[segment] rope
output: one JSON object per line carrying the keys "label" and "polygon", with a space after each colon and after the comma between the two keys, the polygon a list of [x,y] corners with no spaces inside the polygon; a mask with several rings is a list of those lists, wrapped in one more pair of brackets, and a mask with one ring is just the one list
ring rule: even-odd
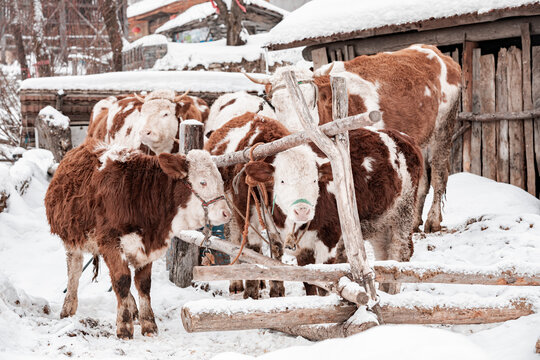
{"label": "rope", "polygon": [[[287,235],[286,242],[286,246],[290,248],[292,251],[296,251],[298,245],[301,240],[305,234],[308,230],[311,223],[311,221],[309,221],[301,234],[300,232],[298,237],[295,233],[296,223],[293,223],[293,228],[291,233]],[[290,246],[289,243],[293,243],[293,246]]]}

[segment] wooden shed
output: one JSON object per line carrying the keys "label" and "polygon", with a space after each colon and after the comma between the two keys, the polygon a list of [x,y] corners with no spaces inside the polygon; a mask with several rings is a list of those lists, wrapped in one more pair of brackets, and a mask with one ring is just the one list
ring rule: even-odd
{"label": "wooden shed", "polygon": [[400,2],[381,0],[376,3],[336,1],[332,3],[315,0],[294,11],[270,32],[271,40],[268,47],[273,50],[304,46],[303,56],[307,60],[312,60],[315,68],[335,60],[345,61],[361,55],[398,50],[416,43],[434,44],[461,64],[463,72],[462,108],[454,137],[451,159],[451,173],[465,171],[518,186],[538,197],[540,185],[540,2],[528,0],[484,1],[480,0],[423,2],[418,0],[409,0]]}

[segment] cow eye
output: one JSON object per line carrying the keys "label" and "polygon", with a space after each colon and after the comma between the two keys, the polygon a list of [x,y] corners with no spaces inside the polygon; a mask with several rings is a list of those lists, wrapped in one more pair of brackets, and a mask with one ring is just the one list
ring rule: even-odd
{"label": "cow eye", "polygon": [[285,181],[281,180],[281,183],[284,184],[284,182]]}
{"label": "cow eye", "polygon": [[167,117],[169,114],[167,113],[166,112],[163,116]]}
{"label": "cow eye", "polygon": [[207,182],[205,180],[201,180],[203,181],[200,181],[200,183],[204,188],[207,184]]}

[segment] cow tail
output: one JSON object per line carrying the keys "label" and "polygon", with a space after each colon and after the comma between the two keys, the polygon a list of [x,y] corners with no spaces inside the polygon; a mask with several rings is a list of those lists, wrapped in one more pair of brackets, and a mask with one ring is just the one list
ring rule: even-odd
{"label": "cow tail", "polygon": [[93,270],[93,275],[92,282],[96,282],[99,272],[99,263],[100,263],[99,259],[99,255],[94,255],[93,260],[93,265],[94,269]]}

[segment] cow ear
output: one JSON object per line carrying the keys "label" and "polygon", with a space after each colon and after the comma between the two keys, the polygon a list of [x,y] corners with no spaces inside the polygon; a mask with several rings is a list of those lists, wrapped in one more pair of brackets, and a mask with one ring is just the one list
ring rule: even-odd
{"label": "cow ear", "polygon": [[319,166],[318,173],[319,171],[319,181],[322,182],[329,182],[333,180],[333,176],[330,161]]}
{"label": "cow ear", "polygon": [[271,182],[273,178],[274,171],[274,167],[272,165],[260,160],[258,161],[252,161],[247,164],[245,168],[246,174],[254,180],[258,182],[262,182],[264,183]]}
{"label": "cow ear", "polygon": [[161,153],[158,157],[158,161],[161,168],[168,176],[174,179],[182,179],[186,177],[188,173],[188,163],[185,156],[183,155],[165,153]]}

